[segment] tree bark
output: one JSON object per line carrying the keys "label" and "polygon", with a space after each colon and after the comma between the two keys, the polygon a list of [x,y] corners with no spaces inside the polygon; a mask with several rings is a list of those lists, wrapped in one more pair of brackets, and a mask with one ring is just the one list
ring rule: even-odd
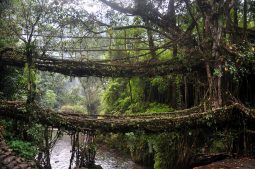
{"label": "tree bark", "polygon": [[247,0],[244,0],[244,4],[243,19],[243,32],[244,30],[243,34],[245,41],[247,38],[247,12],[248,8],[247,4]]}
{"label": "tree bark", "polygon": [[[175,28],[176,26],[176,17],[175,10],[175,6],[174,2],[176,1],[172,0],[169,0],[168,9],[168,17],[170,25]],[[177,55],[177,44],[174,44],[173,47],[173,57],[176,57]]]}
{"label": "tree bark", "polygon": [[51,169],[50,156],[50,146],[49,141],[48,126],[46,126],[44,132],[45,146],[45,153],[46,163],[46,167],[47,169]]}
{"label": "tree bark", "polygon": [[185,104],[185,108],[188,108],[188,89],[187,78],[185,75],[184,80],[184,96]]}
{"label": "tree bark", "polygon": [[232,35],[232,39],[233,43],[237,43],[237,39],[238,29],[238,5],[237,7],[238,0],[234,0],[234,34]]}
{"label": "tree bark", "polygon": [[206,64],[205,67],[206,65],[206,70],[208,82],[209,89],[208,87],[209,92],[209,96],[212,96],[213,92],[212,85],[213,87],[213,83],[210,67],[209,62],[204,63]]}
{"label": "tree bark", "polygon": [[27,103],[29,103],[33,102],[34,98],[33,96],[34,94],[33,95],[34,90],[33,88],[34,86],[32,76],[32,52],[30,48],[30,44],[27,44],[26,54],[27,58],[28,72],[28,90]]}
{"label": "tree bark", "polygon": [[[156,57],[156,53],[155,48],[156,50],[154,43],[152,31],[149,29],[147,29],[147,33],[149,46],[150,52],[153,59],[158,59]],[[145,25],[149,27],[149,21],[145,21]]]}
{"label": "tree bark", "polygon": [[[222,104],[223,101],[222,100],[222,88],[221,90],[222,86],[222,83],[221,85],[222,79],[220,74],[217,78],[217,90],[218,100],[218,104],[221,108]],[[220,64],[218,68],[220,72],[222,72],[222,68]]]}

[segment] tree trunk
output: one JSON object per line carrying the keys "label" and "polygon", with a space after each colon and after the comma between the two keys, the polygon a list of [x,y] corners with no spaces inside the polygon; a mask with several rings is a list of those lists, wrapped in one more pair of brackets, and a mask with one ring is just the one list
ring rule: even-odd
{"label": "tree trunk", "polygon": [[[217,108],[221,106],[222,105],[221,86],[221,79],[222,73],[221,66],[223,58],[221,58],[220,51],[220,44],[222,37],[222,30],[223,24],[220,18],[221,18],[221,13],[220,9],[221,9],[223,5],[222,2],[220,2],[210,6],[208,11],[205,12],[205,38],[208,38],[207,43],[205,47],[206,47],[204,52],[209,52],[206,63],[205,63],[209,89],[209,97],[212,102],[212,108]],[[217,61],[213,63],[209,63],[211,59]],[[213,71],[213,75],[212,73],[211,71]]]}
{"label": "tree trunk", "polygon": [[247,4],[247,0],[244,0],[244,4],[243,19],[243,32],[244,30],[243,34],[245,41],[247,38],[247,11],[248,9]]}
{"label": "tree trunk", "polygon": [[[221,87],[222,89],[221,80],[222,82],[221,76],[220,74],[217,78],[217,88],[218,102],[218,106],[220,106],[221,108],[222,104],[222,92]],[[221,73],[222,71],[222,69],[220,64],[218,68]]]}
{"label": "tree trunk", "polygon": [[49,133],[48,128],[46,125],[44,132],[45,146],[45,153],[46,163],[46,167],[47,169],[51,169],[50,156],[50,149],[49,138],[48,131]]}
{"label": "tree trunk", "polygon": [[232,36],[232,39],[233,43],[237,43],[237,39],[238,29],[238,9],[237,4],[238,6],[237,1],[239,0],[235,0],[234,3],[234,32]]}
{"label": "tree trunk", "polygon": [[32,103],[34,101],[35,97],[35,90],[36,86],[33,78],[33,67],[32,50],[30,44],[27,44],[26,51],[27,62],[28,70],[28,90],[27,103]]}
{"label": "tree trunk", "polygon": [[[176,22],[177,24],[176,20],[175,7],[174,2],[175,2],[174,0],[170,0],[168,6],[168,16],[169,22],[171,26],[172,27],[176,27]],[[177,44],[174,43],[173,46],[173,56],[176,57],[177,55]]]}
{"label": "tree trunk", "polygon": [[185,104],[185,108],[188,108],[188,89],[187,78],[185,75],[184,80],[184,96]]}
{"label": "tree trunk", "polygon": [[213,87],[213,82],[211,73],[210,66],[208,62],[204,63],[206,64],[206,70],[208,83],[209,89],[208,87],[209,95],[210,96],[212,96],[213,92],[212,85]]}
{"label": "tree trunk", "polygon": [[75,133],[70,136],[71,138],[71,143],[72,147],[71,151],[71,155],[69,167],[68,169],[72,169],[73,160],[75,155],[75,149],[76,151],[75,144],[76,136],[75,138],[76,134]]}
{"label": "tree trunk", "polygon": [[177,108],[177,101],[176,92],[177,86],[175,81],[173,81],[172,86],[172,94],[171,105],[173,108]]}
{"label": "tree trunk", "polygon": [[[150,52],[153,59],[156,59],[156,52],[154,43],[152,31],[149,29],[147,29],[147,33],[149,46]],[[149,27],[149,22],[147,21],[145,21],[145,25]]]}

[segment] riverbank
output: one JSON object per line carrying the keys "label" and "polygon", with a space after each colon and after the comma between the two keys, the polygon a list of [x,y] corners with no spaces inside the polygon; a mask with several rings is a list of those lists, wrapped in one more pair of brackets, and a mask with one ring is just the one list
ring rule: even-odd
{"label": "riverbank", "polygon": [[243,157],[245,158],[233,159],[227,159],[213,163],[212,163],[208,165],[199,167],[195,167],[194,169],[254,169],[255,167],[255,159],[253,158]]}

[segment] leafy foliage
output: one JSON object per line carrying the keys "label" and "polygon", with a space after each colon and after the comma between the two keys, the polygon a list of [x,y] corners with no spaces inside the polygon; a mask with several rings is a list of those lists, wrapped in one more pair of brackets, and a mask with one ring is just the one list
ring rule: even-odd
{"label": "leafy foliage", "polygon": [[[16,129],[14,124],[18,122],[10,120],[1,120],[0,123],[2,127],[3,125],[5,129],[4,132],[4,136],[6,139],[11,149],[13,149],[13,150],[24,158],[33,160],[34,159],[38,152],[38,147],[43,141],[43,135],[42,126],[38,124],[34,124],[29,127],[31,128],[27,128],[27,126],[19,127],[21,128]],[[23,135],[25,134],[28,138],[29,136],[29,140],[24,140]]]}
{"label": "leafy foliage", "polygon": [[63,105],[60,109],[60,111],[65,112],[69,112],[82,113],[86,113],[86,109],[81,105]]}
{"label": "leafy foliage", "polygon": [[13,99],[25,100],[26,98],[26,79],[23,75],[23,74],[22,70],[19,69],[2,67],[1,69],[0,67],[0,98],[4,99],[8,99],[15,100]]}
{"label": "leafy foliage", "polygon": [[[168,105],[156,102],[146,102],[147,98],[145,98],[144,93],[146,89],[145,83],[149,82],[150,84],[150,81],[148,81],[136,78],[129,81],[122,79],[113,80],[109,82],[106,89],[103,93],[102,98],[102,107],[105,112],[109,113],[111,112],[132,114],[136,113],[140,113],[151,112],[149,113],[158,112],[169,112],[174,110]],[[157,89],[158,87],[158,91],[164,93],[163,91],[165,91],[167,87],[163,87],[164,85],[164,80],[160,78],[156,78],[151,80],[151,86],[156,86]]]}
{"label": "leafy foliage", "polygon": [[47,90],[45,96],[46,102],[49,108],[50,107],[54,107],[54,106],[56,103],[56,95],[53,90]]}
{"label": "leafy foliage", "polygon": [[19,140],[13,140],[8,143],[12,149],[23,157],[27,159],[34,159],[35,155],[37,154],[37,150],[35,146],[31,146],[33,145],[29,142],[27,142]]}

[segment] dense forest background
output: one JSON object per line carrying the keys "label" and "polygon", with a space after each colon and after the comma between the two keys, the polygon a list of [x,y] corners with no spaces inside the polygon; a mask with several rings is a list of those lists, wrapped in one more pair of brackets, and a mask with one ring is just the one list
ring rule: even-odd
{"label": "dense forest background", "polygon": [[[239,102],[248,107],[255,107],[255,78],[254,74],[255,28],[255,2],[251,0],[156,0],[132,0],[114,1],[100,0],[93,2],[85,1],[9,0],[5,0],[0,3],[0,100],[17,100],[29,103],[37,102],[43,107],[62,112],[66,111],[94,115],[116,115],[121,116],[168,112],[202,106],[204,111],[213,110]],[[160,169],[179,168],[186,168],[192,156],[201,153],[205,154],[226,152],[230,154],[254,154],[254,135],[245,132],[250,127],[251,131],[254,126],[249,124],[246,130],[246,122],[240,116],[240,127],[221,128],[217,126],[213,128],[189,129],[152,135],[140,131],[123,134],[112,134],[98,133],[98,142],[110,145],[130,155],[134,161]],[[5,136],[10,146],[24,157],[33,159],[44,142],[43,132],[46,127],[41,124],[31,123],[27,124],[17,120],[1,120],[1,125],[5,126]],[[108,70],[112,74],[90,76],[83,74],[77,77],[73,73],[71,64],[68,76],[50,71],[40,71],[40,66],[37,62],[37,59],[50,58],[62,60],[70,60],[107,65],[122,66],[124,76],[119,76],[117,70]],[[138,74],[134,76],[125,71],[125,66],[140,67],[149,73],[144,76]],[[6,61],[24,59],[25,63],[21,67]],[[153,74],[150,70],[151,65],[155,67]],[[94,67],[99,72],[105,71],[98,67]]]}

